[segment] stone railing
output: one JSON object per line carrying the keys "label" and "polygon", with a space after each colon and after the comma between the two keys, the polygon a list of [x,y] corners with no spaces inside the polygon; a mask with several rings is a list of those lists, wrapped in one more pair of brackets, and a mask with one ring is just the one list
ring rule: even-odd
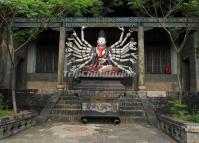
{"label": "stone railing", "polygon": [[199,124],[193,123],[188,122],[172,118],[164,115],[160,115],[159,117],[158,115],[158,127],[170,136],[176,140],[181,143],[198,143],[199,141]]}
{"label": "stone railing", "polygon": [[17,133],[21,131],[31,127],[32,126],[36,124],[36,119],[35,121],[36,113],[26,112],[22,112],[24,113],[21,113],[17,115],[6,117],[0,118],[0,139],[5,138],[12,135]]}

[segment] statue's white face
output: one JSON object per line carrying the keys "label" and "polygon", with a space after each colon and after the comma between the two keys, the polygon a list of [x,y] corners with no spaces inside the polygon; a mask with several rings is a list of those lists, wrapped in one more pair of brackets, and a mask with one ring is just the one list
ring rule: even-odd
{"label": "statue's white face", "polygon": [[97,44],[100,45],[105,45],[106,43],[106,39],[102,37],[100,37],[99,39],[98,37]]}

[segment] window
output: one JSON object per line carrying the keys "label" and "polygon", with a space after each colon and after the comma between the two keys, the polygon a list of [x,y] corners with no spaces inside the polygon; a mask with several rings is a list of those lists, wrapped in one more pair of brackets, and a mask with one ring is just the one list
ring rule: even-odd
{"label": "window", "polygon": [[165,73],[165,69],[166,67],[170,67],[171,66],[170,61],[170,48],[166,47],[149,47],[145,48],[145,69],[146,73],[154,73],[161,74]]}
{"label": "window", "polygon": [[36,61],[36,72],[39,73],[53,73],[57,72],[58,66],[58,61],[59,37],[59,32],[58,32],[51,30],[47,30],[43,32],[39,35],[37,46]]}

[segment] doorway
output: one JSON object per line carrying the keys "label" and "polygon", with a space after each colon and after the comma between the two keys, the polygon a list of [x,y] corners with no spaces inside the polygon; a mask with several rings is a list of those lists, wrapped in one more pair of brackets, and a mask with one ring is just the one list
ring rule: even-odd
{"label": "doorway", "polygon": [[183,91],[190,91],[190,62],[189,58],[187,58],[183,60],[182,65],[182,85]]}

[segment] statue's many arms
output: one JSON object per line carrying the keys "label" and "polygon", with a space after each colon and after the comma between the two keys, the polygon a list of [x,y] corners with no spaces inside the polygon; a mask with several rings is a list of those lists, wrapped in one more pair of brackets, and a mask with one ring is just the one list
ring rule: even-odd
{"label": "statue's many arms", "polygon": [[66,42],[67,48],[67,56],[68,58],[72,58],[72,57],[76,60],[68,62],[67,65],[71,65],[73,67],[69,70],[72,72],[84,71],[93,72],[105,73],[106,72],[114,73],[116,72],[123,71],[131,75],[135,75],[135,73],[132,68],[133,67],[123,64],[130,61],[131,65],[135,64],[137,59],[137,55],[133,52],[138,48],[135,47],[136,43],[130,36],[132,35],[132,31],[130,29],[128,33],[127,33],[125,37],[124,36],[124,31],[125,31],[123,27],[118,27],[121,31],[120,39],[109,47],[106,46],[106,40],[105,35],[103,31],[100,31],[97,42],[97,46],[95,47],[90,44],[85,40],[84,36],[84,32],[85,26],[81,26],[81,40],[78,36],[74,30],[71,38],[68,38],[68,42]]}

